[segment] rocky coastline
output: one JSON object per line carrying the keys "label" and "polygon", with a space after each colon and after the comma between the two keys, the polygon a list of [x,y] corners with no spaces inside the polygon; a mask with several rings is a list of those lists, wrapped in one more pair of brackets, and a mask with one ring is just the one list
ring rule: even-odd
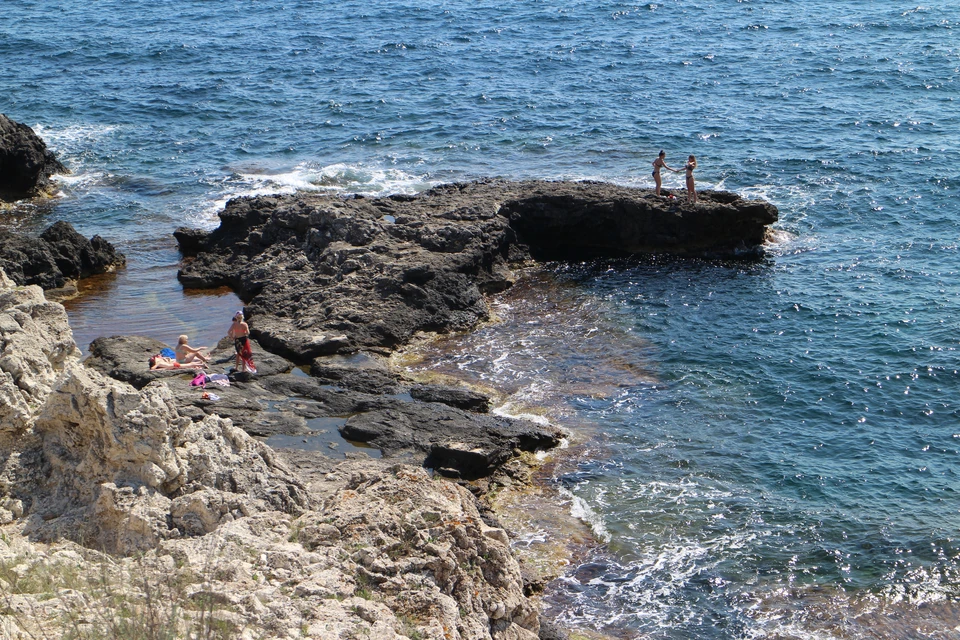
{"label": "rocky coastline", "polygon": [[[231,286],[244,300],[255,344],[258,375],[229,371],[228,387],[213,387],[219,399],[205,398],[182,371],[150,371],[146,359],[168,345],[141,336],[112,336],[96,339],[82,362],[61,305],[46,299],[41,288],[0,274],[0,460],[0,587],[9,611],[0,618],[0,635],[17,639],[77,632],[112,637],[125,609],[169,628],[176,637],[202,629],[210,637],[547,639],[574,637],[539,616],[536,593],[549,575],[524,569],[510,549],[510,535],[487,500],[487,489],[527,483],[534,454],[557,446],[565,436],[561,429],[490,413],[492,398],[469,388],[411,380],[390,367],[386,357],[423,333],[465,331],[489,317],[485,295],[512,286],[515,266],[535,261],[657,253],[755,258],[777,213],[773,205],[707,191],[698,207],[609,184],[486,181],[438,187],[418,196],[372,198],[305,195],[237,199],[228,203],[214,232],[180,229],[175,233],[185,259],[178,277],[186,287]],[[368,444],[380,458],[350,452],[338,461],[313,447],[266,446],[264,438],[316,438],[315,422],[327,420],[346,441]],[[224,341],[213,353],[213,370],[230,371],[232,345]]]}

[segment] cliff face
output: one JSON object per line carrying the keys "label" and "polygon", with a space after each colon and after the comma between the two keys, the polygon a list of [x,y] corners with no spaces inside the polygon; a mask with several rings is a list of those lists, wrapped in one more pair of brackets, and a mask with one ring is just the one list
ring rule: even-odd
{"label": "cliff face", "polygon": [[[217,415],[181,416],[174,395],[163,380],[148,381],[140,390],[82,365],[62,306],[46,301],[39,286],[18,287],[0,271],[0,578],[0,593],[8,607],[0,616],[0,636],[13,638],[56,637],[82,629],[87,637],[106,637],[132,618],[160,626],[171,638],[228,629],[226,637],[289,637],[291,627],[303,638],[396,638],[536,640],[540,624],[535,606],[525,595],[519,565],[511,555],[506,532],[480,515],[475,497],[460,485],[431,477],[424,469],[382,461],[312,462],[296,471],[278,454]],[[202,616],[191,616],[197,602],[207,603]]]}
{"label": "cliff face", "polygon": [[488,316],[482,294],[511,286],[510,264],[527,259],[559,259],[649,253],[707,256],[753,255],[759,252],[767,227],[777,220],[777,209],[768,203],[744,200],[732,193],[704,192],[697,206],[655,196],[652,192],[601,183],[485,182],[441,186],[419,195],[377,198],[317,196],[265,197],[230,201],[220,216],[221,226],[210,234],[181,228],[176,234],[184,255],[195,258],[185,263],[178,276],[186,287],[232,286],[246,301],[253,334],[265,347],[302,364],[320,355],[362,349],[392,349],[408,341],[416,331],[454,331],[467,329]]}

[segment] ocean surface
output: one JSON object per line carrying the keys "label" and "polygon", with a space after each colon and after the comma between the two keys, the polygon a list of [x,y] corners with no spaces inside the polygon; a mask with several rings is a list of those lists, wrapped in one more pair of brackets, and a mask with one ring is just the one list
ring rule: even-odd
{"label": "ocean surface", "polygon": [[[752,263],[655,259],[545,266],[491,302],[502,322],[439,344],[421,365],[501,388],[509,399],[501,411],[539,410],[576,433],[576,456],[554,476],[568,510],[588,524],[600,542],[547,589],[545,604],[562,622],[621,638],[960,638],[960,287],[960,4],[943,0],[916,2],[849,0],[669,0],[642,4],[610,1],[288,2],[170,0],[81,3],[19,0],[4,3],[0,29],[0,111],[35,128],[74,173],[59,180],[59,196],[0,213],[0,225],[34,232],[61,218],[117,244],[130,262],[118,275],[94,279],[68,310],[81,347],[98,335],[141,332],[170,342],[181,332],[207,344],[223,336],[239,300],[230,292],[183,292],[174,278],[179,257],[171,232],[180,225],[214,228],[223,202],[236,195],[304,190],[375,194],[416,192],[442,182],[482,177],[596,179],[650,188],[650,163],[662,147],[672,167],[696,153],[698,184],[771,200],[782,215],[766,259]],[[681,188],[683,175],[666,174],[666,187]]]}

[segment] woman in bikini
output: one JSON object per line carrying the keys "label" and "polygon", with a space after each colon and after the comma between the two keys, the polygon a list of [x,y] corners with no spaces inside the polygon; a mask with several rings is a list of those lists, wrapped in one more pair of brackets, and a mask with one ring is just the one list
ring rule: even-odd
{"label": "woman in bikini", "polygon": [[206,366],[204,362],[199,361],[183,364],[179,363],[173,358],[169,358],[158,354],[150,358],[148,362],[150,370],[168,370],[184,368],[193,369],[201,369]]}
{"label": "woman in bikini", "polygon": [[238,311],[234,316],[230,327],[227,336],[234,340],[236,354],[235,367],[238,372],[245,370],[242,354],[247,347],[249,332],[249,326],[244,320],[243,312]]}
{"label": "woman in bikini", "polygon": [[201,362],[205,363],[209,361],[209,357],[202,353],[207,347],[195,348],[188,346],[188,335],[181,335],[178,339],[178,344],[175,350],[177,363],[188,364],[196,362]]}
{"label": "woman in bikini", "polygon": [[662,182],[661,175],[661,168],[665,168],[674,172],[678,172],[680,170],[671,168],[665,163],[665,150],[660,150],[657,158],[652,162],[653,170],[652,175],[655,181],[655,195],[660,196]]}
{"label": "woman in bikini", "polygon": [[690,154],[684,168],[686,173],[687,203],[696,203],[697,201],[693,172],[697,167],[697,161],[694,155]]}

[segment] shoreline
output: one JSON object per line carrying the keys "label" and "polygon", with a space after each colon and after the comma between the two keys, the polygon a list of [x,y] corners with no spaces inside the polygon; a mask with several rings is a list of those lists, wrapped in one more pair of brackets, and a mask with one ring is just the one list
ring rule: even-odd
{"label": "shoreline", "polygon": [[[266,517],[288,542],[302,545],[301,530],[311,530],[307,552],[337,548],[343,561],[268,572],[276,581],[300,584],[316,579],[315,570],[341,572],[316,592],[354,607],[324,606],[299,637],[325,637],[333,628],[321,618],[332,615],[337,630],[361,622],[373,631],[385,625],[400,637],[446,637],[451,624],[464,636],[502,638],[564,638],[568,634],[540,617],[537,595],[574,555],[565,545],[528,546],[526,575],[497,514],[510,518],[521,504],[560,504],[545,478],[553,467],[569,461],[557,452],[542,458],[534,453],[560,444],[561,432],[555,427],[488,413],[490,397],[455,385],[418,382],[380,362],[426,330],[472,332],[491,315],[487,294],[508,289],[518,281],[514,269],[535,255],[550,256],[512,228],[541,206],[497,204],[501,210],[519,206],[519,219],[483,204],[492,189],[505,189],[509,197],[584,208],[586,198],[625,197],[626,228],[660,214],[670,227],[685,208],[646,199],[645,193],[606,185],[532,183],[534,188],[494,182],[477,185],[450,185],[423,195],[426,213],[403,209],[418,198],[260,198],[230,202],[221,217],[228,262],[215,263],[218,234],[177,233],[187,260],[180,274],[182,284],[231,285],[248,300],[260,374],[230,374],[231,390],[215,404],[184,387],[179,372],[147,372],[144,360],[164,345],[146,337],[123,336],[95,339],[82,366],[73,354],[51,372],[54,389],[79,375],[73,394],[84,406],[97,396],[90,384],[124,394],[144,412],[149,398],[161,393],[168,416],[159,422],[186,431],[205,430],[230,474],[246,473],[227,459],[239,449],[254,451],[265,472],[239,481],[254,488],[255,502],[232,496],[216,475],[184,485],[183,470],[193,465],[193,439],[178,441],[170,455],[184,461],[106,472],[121,484],[82,488],[88,500],[44,515],[39,540],[91,536],[120,559],[147,549],[158,562],[172,553],[194,554],[209,534],[236,536],[254,550],[280,543],[277,538],[251,540],[247,529]],[[302,450],[271,450],[248,435],[309,434],[310,419],[349,415],[338,428],[343,437],[380,448],[380,461],[348,454],[342,463]],[[308,319],[290,301],[327,295],[304,286],[310,273],[349,306],[328,304],[328,324],[289,331],[288,321],[269,325],[292,311],[302,321]],[[244,577],[226,587],[232,594],[258,592],[257,563],[240,564],[233,572]],[[29,440],[43,458],[49,434],[64,428],[62,412],[45,408],[42,414],[52,423]],[[244,612],[235,622],[271,627],[258,608],[265,604],[260,596],[232,605]],[[557,517],[584,548],[595,544],[587,526],[569,514]],[[101,508],[106,499],[116,516],[86,516],[88,529],[71,530],[63,519]],[[720,194],[708,212],[719,215],[754,215],[755,203],[731,209]],[[374,520],[347,507],[359,491],[381,517]],[[381,493],[408,494],[406,511],[390,512]],[[277,284],[294,297],[265,304],[260,295]],[[458,601],[459,615],[426,593],[438,588]],[[165,449],[162,426],[157,444],[128,443],[154,457]],[[34,513],[40,498],[26,492],[14,512]],[[213,364],[225,368],[233,358],[229,345],[220,342]],[[95,429],[124,429],[133,414],[122,414]],[[365,615],[358,600],[383,602],[387,607]],[[251,262],[261,256],[278,260],[268,272]],[[334,528],[327,514],[335,505],[346,510]],[[552,215],[562,229],[570,215],[562,206]],[[410,597],[429,609],[410,618]],[[380,306],[368,300],[370,290],[386,296]],[[300,607],[306,600],[284,598],[284,607]],[[89,466],[106,470],[117,462],[106,459]],[[294,247],[304,241],[317,249],[304,254]],[[475,595],[457,590],[466,581],[474,584]],[[365,274],[377,274],[378,284],[366,284]],[[559,247],[555,230],[545,246]],[[113,498],[129,490],[139,498]],[[285,272],[280,280],[258,274]],[[63,315],[63,306],[53,305],[50,312]],[[131,530],[131,517],[145,521]],[[206,268],[209,279],[196,278]]]}

